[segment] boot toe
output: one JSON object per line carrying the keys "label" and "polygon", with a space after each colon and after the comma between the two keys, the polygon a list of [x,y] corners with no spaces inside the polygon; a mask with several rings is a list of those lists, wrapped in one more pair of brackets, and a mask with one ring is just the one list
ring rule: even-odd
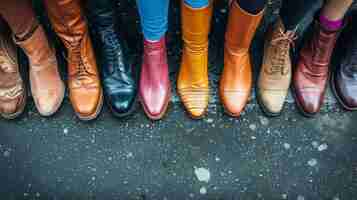
{"label": "boot toe", "polygon": [[0,111],[2,115],[9,115],[13,114],[17,112],[18,108],[19,99],[16,99],[16,100],[5,102],[1,102],[0,105]]}
{"label": "boot toe", "polygon": [[319,94],[308,92],[301,92],[300,95],[299,99],[298,97],[299,104],[301,108],[306,114],[313,115],[317,114],[319,112],[321,105],[321,100],[319,96]]}
{"label": "boot toe", "polygon": [[111,96],[109,101],[112,111],[117,114],[122,115],[128,113],[134,105],[135,97],[135,95],[133,94],[128,94],[130,95],[124,94],[126,95],[120,94],[116,94],[118,95],[113,95]]}
{"label": "boot toe", "polygon": [[287,95],[287,91],[263,91],[259,94],[260,96],[260,98],[261,102],[266,110],[267,111],[273,114],[278,114],[282,111],[285,101]]}
{"label": "boot toe", "polygon": [[91,90],[86,90],[80,91],[78,90],[73,92],[71,96],[71,101],[73,105],[73,107],[79,118],[84,120],[88,119],[92,119],[96,117],[100,110],[101,103],[101,90],[99,89],[95,89]]}
{"label": "boot toe", "polygon": [[37,108],[39,112],[42,116],[49,116],[53,114],[57,111],[61,104],[63,100],[64,96],[64,89],[60,89],[60,88],[57,90],[50,90],[45,93],[41,93],[35,97],[35,103]]}
{"label": "boot toe", "polygon": [[193,90],[188,89],[179,91],[183,103],[186,109],[192,118],[200,118],[205,114],[208,107],[209,101],[209,90],[207,89],[197,90]]}
{"label": "boot toe", "polygon": [[228,114],[234,117],[239,117],[244,109],[247,103],[250,93],[251,92],[241,91],[224,91],[221,96],[222,102],[224,107]]}
{"label": "boot toe", "polygon": [[155,92],[142,92],[141,97],[141,103],[143,106],[145,111],[149,118],[156,120],[160,119],[165,112],[168,104],[169,98],[169,90],[167,90],[164,94],[160,94],[160,95]]}

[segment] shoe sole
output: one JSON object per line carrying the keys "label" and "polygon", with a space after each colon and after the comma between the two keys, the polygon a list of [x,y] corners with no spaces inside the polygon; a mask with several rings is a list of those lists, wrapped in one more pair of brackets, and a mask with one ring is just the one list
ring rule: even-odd
{"label": "shoe sole", "polygon": [[141,97],[140,95],[140,102],[147,117],[151,120],[157,121],[162,119],[167,112],[167,110],[171,97],[171,89],[169,86],[169,92],[166,97],[165,100],[165,104],[163,108],[162,112],[160,112],[160,114],[156,116],[157,115],[151,115],[147,108],[146,109],[146,105],[142,102],[144,102],[142,98]]}
{"label": "shoe sole", "polygon": [[80,120],[85,121],[90,121],[96,119],[101,112],[104,102],[104,100],[103,91],[101,90],[100,98],[99,103],[96,109],[95,113],[89,116],[82,116],[78,113],[76,113],[77,116]]}
{"label": "shoe sole", "polygon": [[332,74],[330,78],[331,88],[337,100],[344,109],[348,111],[357,111],[357,108],[355,107],[351,107],[347,106],[344,102],[340,97],[336,87],[335,80],[335,76],[333,74],[335,73],[332,73]]}
{"label": "shoe sole", "polygon": [[27,91],[25,88],[24,92],[23,97],[22,97],[20,105],[21,105],[19,110],[17,112],[10,114],[1,114],[1,118],[2,117],[7,120],[12,120],[20,116],[23,112],[25,110],[27,97]]}

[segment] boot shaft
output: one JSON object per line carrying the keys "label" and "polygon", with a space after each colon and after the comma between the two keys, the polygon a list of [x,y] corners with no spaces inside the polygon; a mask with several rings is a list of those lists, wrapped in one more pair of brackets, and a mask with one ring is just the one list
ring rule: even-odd
{"label": "boot shaft", "polygon": [[208,36],[210,31],[213,6],[211,2],[207,7],[196,9],[191,8],[182,1],[181,6],[182,31],[182,35],[186,46],[187,47],[193,50],[197,49],[198,51],[204,49],[208,49]]}
{"label": "boot shaft", "polygon": [[230,9],[225,38],[227,43],[231,49],[231,50],[238,51],[242,49],[244,50],[248,50],[255,34],[256,30],[259,25],[264,13],[264,10],[259,13],[255,15],[249,13],[245,11],[240,7],[236,1],[233,1]]}
{"label": "boot shaft", "polygon": [[71,48],[73,46],[79,45],[81,40],[86,33],[88,28],[85,19],[84,14],[81,8],[80,0],[44,0],[46,6],[49,18],[55,31],[67,48]]}
{"label": "boot shaft", "polygon": [[43,64],[44,60],[47,64],[47,62],[52,60],[55,61],[56,59],[55,55],[54,50],[49,44],[44,30],[42,26],[40,25],[39,25],[30,33],[28,38],[24,40],[20,40],[13,36],[13,41],[14,39],[15,43],[21,47],[25,53],[29,58],[31,69],[36,69],[40,70],[42,68],[47,66]]}
{"label": "boot shaft", "polygon": [[115,14],[115,5],[114,1],[110,0],[99,0],[101,1],[95,0],[90,0],[86,2],[86,6],[87,14],[89,22],[92,26],[91,28],[95,29],[96,33],[97,32],[103,29],[110,28],[115,26],[117,21],[116,19],[117,17]]}

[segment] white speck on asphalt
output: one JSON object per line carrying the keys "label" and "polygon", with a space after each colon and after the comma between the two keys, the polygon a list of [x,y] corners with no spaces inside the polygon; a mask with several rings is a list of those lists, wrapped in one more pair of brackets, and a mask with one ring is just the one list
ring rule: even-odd
{"label": "white speck on asphalt", "polygon": [[250,124],[249,127],[249,129],[253,130],[251,131],[256,131],[257,126],[254,124]]}
{"label": "white speck on asphalt", "polygon": [[220,158],[219,157],[215,157],[215,161],[218,162],[220,161]]}
{"label": "white speck on asphalt", "polygon": [[40,193],[38,192],[37,191],[35,195],[37,196],[35,197],[40,197]]}
{"label": "white speck on asphalt", "polygon": [[94,175],[91,179],[93,180],[91,181],[95,181],[96,179],[96,177]]}
{"label": "white speck on asphalt", "polygon": [[202,182],[206,182],[208,183],[210,179],[210,171],[208,169],[204,168],[195,168],[194,172],[198,180]]}
{"label": "white speck on asphalt", "polygon": [[213,123],[214,120],[211,118],[209,118],[205,121],[208,123]]}
{"label": "white speck on asphalt", "polygon": [[287,194],[282,194],[282,199],[287,199]]}
{"label": "white speck on asphalt", "polygon": [[313,167],[317,165],[317,160],[314,158],[313,158],[308,161],[308,165],[311,167]]}
{"label": "white speck on asphalt", "polygon": [[63,131],[63,132],[66,136],[68,133],[68,128],[64,128]]}
{"label": "white speck on asphalt", "polygon": [[128,152],[126,156],[128,158],[132,158],[133,157],[133,153],[132,152]]}
{"label": "white speck on asphalt", "polygon": [[111,156],[107,158],[109,159],[107,160],[112,161],[113,158]]}
{"label": "white speck on asphalt", "polygon": [[297,200],[305,200],[305,197],[301,195],[298,195]]}
{"label": "white speck on asphalt", "polygon": [[319,145],[318,147],[318,151],[322,152],[323,151],[327,150],[328,146],[325,142],[324,144]]}
{"label": "white speck on asphalt", "polygon": [[3,152],[3,156],[5,157],[9,157],[10,156],[10,152],[11,151],[7,150]]}
{"label": "white speck on asphalt", "polygon": [[200,194],[205,195],[207,193],[207,189],[205,187],[201,187],[200,190]]}
{"label": "white speck on asphalt", "polygon": [[286,150],[290,149],[291,145],[288,143],[284,143],[284,147]]}
{"label": "white speck on asphalt", "polygon": [[253,140],[256,140],[256,136],[251,136],[252,141]]}
{"label": "white speck on asphalt", "polygon": [[316,148],[319,146],[319,143],[315,141],[313,141],[312,144],[313,147]]}
{"label": "white speck on asphalt", "polygon": [[269,125],[269,121],[268,118],[264,117],[265,116],[261,116],[259,117],[261,125],[265,126]]}

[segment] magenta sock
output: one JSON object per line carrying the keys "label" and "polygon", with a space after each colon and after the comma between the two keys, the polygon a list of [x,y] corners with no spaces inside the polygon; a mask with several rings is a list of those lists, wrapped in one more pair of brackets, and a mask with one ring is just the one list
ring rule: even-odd
{"label": "magenta sock", "polygon": [[326,17],[327,16],[321,15],[320,14],[319,20],[322,26],[329,30],[333,31],[337,30],[341,28],[343,24],[343,19],[337,20],[331,20]]}

